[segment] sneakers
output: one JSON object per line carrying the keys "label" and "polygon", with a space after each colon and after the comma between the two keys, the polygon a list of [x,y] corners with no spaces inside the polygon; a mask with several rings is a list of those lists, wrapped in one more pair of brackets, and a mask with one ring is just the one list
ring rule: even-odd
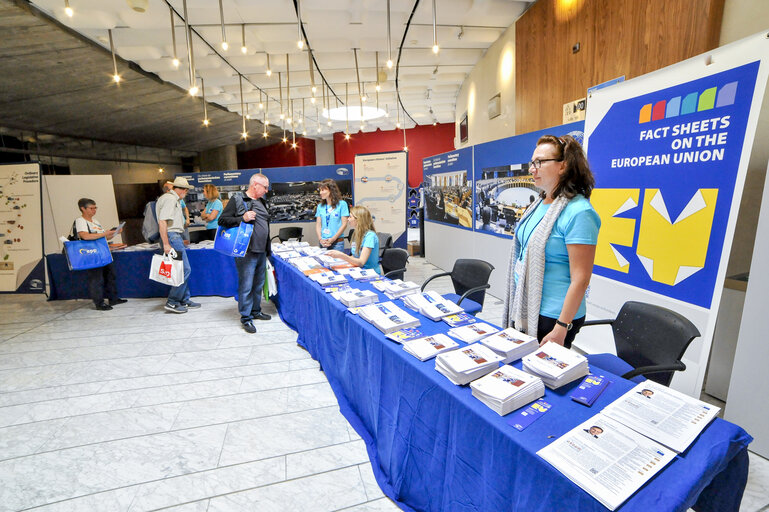
{"label": "sneakers", "polygon": [[165,309],[168,311],[175,313],[185,313],[189,310],[186,308],[188,307],[183,304],[176,304],[168,303],[168,301],[165,305]]}
{"label": "sneakers", "polygon": [[201,307],[201,304],[199,303],[194,302],[190,300],[189,300],[184,303],[184,305],[189,309],[196,309]]}
{"label": "sneakers", "polygon": [[123,304],[129,302],[125,299],[120,298],[113,300],[111,300],[109,301],[109,305],[112,306]]}
{"label": "sneakers", "polygon": [[262,312],[258,312],[260,313],[253,314],[253,319],[266,321],[271,319],[271,315],[266,314]]}
{"label": "sneakers", "polygon": [[242,325],[244,329],[247,333],[252,334],[256,333],[256,329],[252,321],[248,321],[243,323]]}
{"label": "sneakers", "polygon": [[104,311],[108,311],[113,309],[111,306],[106,303],[102,302],[101,304],[95,305],[95,309],[97,310]]}

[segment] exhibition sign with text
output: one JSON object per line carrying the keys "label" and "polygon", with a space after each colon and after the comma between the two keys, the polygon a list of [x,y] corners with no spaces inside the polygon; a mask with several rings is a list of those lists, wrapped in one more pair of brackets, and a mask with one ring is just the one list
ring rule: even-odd
{"label": "exhibition sign with text", "polygon": [[704,57],[695,58],[595,93],[589,100],[586,124],[586,150],[597,182],[591,200],[602,221],[597,247],[593,279],[588,299],[592,317],[612,317],[627,299],[651,302],[681,313],[695,323],[702,334],[687,351],[684,362],[690,367],[685,378],[677,373],[672,385],[694,396],[703,379],[749,157],[766,80],[765,64],[756,58],[755,41],[745,40],[712,52],[713,62],[726,63],[709,65]]}

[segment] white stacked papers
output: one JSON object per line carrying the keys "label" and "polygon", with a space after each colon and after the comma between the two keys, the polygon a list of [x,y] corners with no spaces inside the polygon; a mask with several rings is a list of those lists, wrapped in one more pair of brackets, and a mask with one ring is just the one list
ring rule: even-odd
{"label": "white stacked papers", "polygon": [[306,247],[310,245],[309,242],[303,241],[292,240],[288,240],[288,241],[283,242],[283,245],[290,248],[295,249],[302,247]]}
{"label": "white stacked papers", "polygon": [[368,281],[376,279],[380,279],[381,277],[375,270],[371,269],[367,269],[358,267],[355,267],[350,269],[346,274],[358,281]]}
{"label": "white stacked papers", "polygon": [[367,321],[386,334],[399,330],[412,327],[418,327],[420,323],[418,319],[408,314],[392,302],[389,301],[377,304],[371,304],[363,308],[359,312],[359,316]]}
{"label": "white stacked papers", "polygon": [[620,422],[641,434],[651,438],[679,453],[685,451],[701,432],[716,416],[721,409],[683,394],[653,381],[648,380],[639,384],[603,409],[602,413],[611,418]]}
{"label": "white stacked papers", "polygon": [[297,258],[292,258],[288,262],[306,275],[323,272],[328,270],[319,263],[315,258],[311,257],[301,257]]}
{"label": "white stacked papers", "polygon": [[482,322],[449,329],[448,334],[467,343],[473,343],[491,334],[498,332],[498,329]]}
{"label": "white stacked papers", "polygon": [[545,388],[541,379],[509,365],[504,365],[495,371],[471,383],[472,394],[478,399],[501,416],[505,415],[544,396]]}
{"label": "white stacked papers", "polygon": [[316,256],[321,255],[327,251],[327,249],[314,246],[306,246],[297,248],[297,251],[307,256]]}
{"label": "white stacked papers", "polygon": [[332,268],[336,266],[348,265],[346,264],[348,263],[344,260],[323,254],[313,256],[324,266],[328,268]]}
{"label": "white stacked papers", "polygon": [[419,329],[413,328],[408,328],[395,331],[390,333],[386,335],[386,338],[390,339],[398,343],[404,343],[411,340],[424,337],[424,335]]}
{"label": "white stacked papers", "polygon": [[539,347],[539,343],[536,337],[530,336],[522,333],[512,328],[509,328],[482,339],[481,342],[502,356],[505,364],[512,362],[534,351]]}
{"label": "white stacked papers", "polygon": [[426,292],[410,295],[404,299],[404,303],[432,320],[436,321],[447,315],[453,315],[464,311],[462,308],[453,302],[443,297],[435,291],[428,291]]}
{"label": "white stacked papers", "polygon": [[399,279],[391,280],[383,279],[385,280],[378,281],[373,284],[375,288],[393,298],[397,298],[418,292],[419,290],[419,285],[413,282],[407,281],[405,282]]}
{"label": "white stacked papers", "polygon": [[615,510],[626,500],[665,466],[675,458],[675,452],[619,423],[602,414],[598,414],[565,434],[537,453],[564,475],[595,498],[610,510]]}
{"label": "white stacked papers", "polygon": [[277,252],[276,251],[275,256],[282,258],[280,259],[288,260],[301,257],[301,254],[293,250],[289,250],[287,251]]}
{"label": "white stacked papers", "polygon": [[523,369],[528,372],[540,377],[548,388],[555,389],[584,376],[589,373],[587,358],[575,352],[553,342],[548,342],[539,349],[523,358]]}
{"label": "white stacked papers", "polygon": [[342,275],[336,274],[333,272],[320,272],[322,273],[313,274],[309,277],[315,281],[323,287],[332,286],[347,283],[346,277]]}
{"label": "white stacked papers", "polygon": [[493,351],[483,345],[477,343],[472,345],[438,355],[435,362],[435,369],[457,385],[464,385],[496,369],[502,358]]}
{"label": "white stacked papers", "polygon": [[332,293],[332,297],[337,298],[343,305],[350,307],[354,307],[368,305],[376,303],[379,298],[375,292],[368,290],[362,290],[351,288]]}
{"label": "white stacked papers", "polygon": [[275,253],[291,251],[292,249],[284,244],[280,243],[272,243],[271,245],[271,249],[273,253]]}
{"label": "white stacked papers", "polygon": [[452,340],[447,336],[443,334],[437,334],[435,335],[408,341],[403,344],[404,350],[422,361],[428,360],[443,352],[451,350],[459,346],[458,343]]}

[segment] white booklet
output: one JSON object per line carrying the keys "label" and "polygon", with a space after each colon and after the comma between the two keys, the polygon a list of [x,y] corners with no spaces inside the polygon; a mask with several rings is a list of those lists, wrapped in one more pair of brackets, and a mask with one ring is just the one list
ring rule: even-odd
{"label": "white booklet", "polygon": [[541,379],[509,365],[504,365],[485,376],[470,383],[473,397],[474,396],[493,410],[503,416],[544,396],[545,388]]}
{"label": "white booklet", "polygon": [[382,332],[386,334],[399,330],[412,327],[418,327],[420,323],[418,319],[410,315],[390,301],[375,304],[371,304],[362,308],[359,312],[359,316],[373,325]]}
{"label": "white booklet", "polygon": [[589,370],[587,359],[580,354],[551,341],[546,343],[541,347],[523,358],[523,370],[538,376],[542,379],[546,386],[552,389],[556,389],[564,385],[588,374]]}
{"label": "white booklet", "polygon": [[471,345],[444,353],[437,356],[435,362],[435,369],[446,377],[453,383],[457,385],[465,385],[497,369],[502,358],[489,348],[479,343]]}
{"label": "white booklet", "polygon": [[642,486],[664,467],[676,457],[675,452],[621,424],[602,414],[598,414],[565,434],[537,452],[544,459],[577,485],[594,497],[610,510],[615,510]]}
{"label": "white booklet", "polygon": [[404,303],[409,307],[418,311],[425,316],[435,321],[439,320],[444,316],[457,314],[465,311],[455,303],[443,297],[435,291],[428,291],[421,293],[415,293],[404,298]]}
{"label": "white booklet", "polygon": [[438,334],[405,342],[402,346],[409,353],[422,361],[426,361],[445,351],[451,350],[459,346],[459,344],[444,334]]}
{"label": "white booklet", "polygon": [[512,328],[508,328],[482,339],[482,343],[504,357],[504,363],[510,363],[534,351],[539,347],[539,343],[536,337],[527,335]]}
{"label": "white booklet", "polygon": [[701,432],[718,414],[720,408],[688,396],[650,380],[646,380],[636,386],[603,409],[602,413],[622,423],[636,431],[661,443],[679,453],[685,451]]}
{"label": "white booklet", "polygon": [[375,270],[366,268],[354,267],[349,270],[349,272],[346,272],[349,276],[358,281],[368,281],[382,278]]}
{"label": "white booklet", "polygon": [[467,343],[473,343],[491,334],[498,332],[498,329],[487,324],[483,323],[476,323],[468,325],[449,329],[448,334]]}

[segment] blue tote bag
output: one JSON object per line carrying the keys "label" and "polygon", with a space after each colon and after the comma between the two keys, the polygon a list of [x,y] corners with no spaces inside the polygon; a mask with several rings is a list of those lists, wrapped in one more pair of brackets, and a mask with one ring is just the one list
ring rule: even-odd
{"label": "blue tote bag", "polygon": [[68,241],[64,243],[64,253],[70,270],[84,270],[103,267],[109,264],[113,261],[106,238],[100,238],[93,240],[82,240]]}
{"label": "blue tote bag", "polygon": [[229,256],[236,257],[241,257],[245,256],[253,230],[253,225],[242,221],[239,226],[228,228],[218,227],[214,244],[214,250]]}

